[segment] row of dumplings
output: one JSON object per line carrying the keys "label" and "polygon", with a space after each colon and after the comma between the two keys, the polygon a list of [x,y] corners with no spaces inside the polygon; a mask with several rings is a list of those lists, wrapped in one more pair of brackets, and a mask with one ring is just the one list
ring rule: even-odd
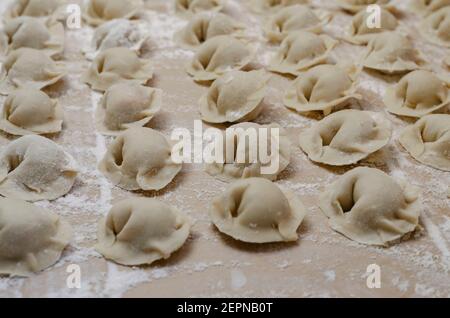
{"label": "row of dumplings", "polygon": [[3,16],[3,27],[0,33],[0,53],[2,64],[0,75],[0,94],[8,96],[3,104],[0,119],[0,129],[10,135],[22,136],[33,134],[51,135],[60,132],[63,126],[63,111],[57,100],[52,99],[43,89],[60,81],[67,73],[63,62],[59,61],[63,56],[65,41],[65,34],[64,25],[51,15],[58,9],[57,1],[14,1]]}
{"label": "row of dumplings", "polygon": [[[334,230],[362,244],[387,246],[408,236],[419,227],[419,218],[422,207],[417,189],[406,183],[397,181],[379,170],[370,168],[355,168],[341,177],[320,195],[319,205]],[[149,264],[168,257],[183,246],[189,237],[192,221],[177,209],[155,199],[145,198],[131,198],[119,202],[113,206],[107,216],[99,222],[96,250],[106,258],[120,264],[131,266]],[[298,240],[298,229],[307,213],[301,201],[292,193],[263,178],[249,178],[236,181],[211,203],[210,214],[213,223],[220,232],[237,240],[250,243],[291,242]],[[10,198],[0,198],[0,274],[15,276],[30,276],[56,263],[65,247],[70,243],[72,236],[71,226],[55,214],[21,200]]]}

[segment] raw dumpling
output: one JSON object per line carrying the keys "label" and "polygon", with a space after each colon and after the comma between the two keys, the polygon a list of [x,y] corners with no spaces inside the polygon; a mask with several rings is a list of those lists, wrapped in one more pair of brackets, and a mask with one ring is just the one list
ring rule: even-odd
{"label": "raw dumpling", "polygon": [[0,93],[5,95],[18,88],[41,89],[57,82],[66,74],[65,68],[63,63],[59,63],[54,61],[42,51],[34,49],[22,48],[10,53],[3,64],[0,75]]}
{"label": "raw dumpling", "polygon": [[272,182],[262,178],[249,178],[251,179],[239,180],[230,185],[226,191],[213,202],[210,214],[213,222],[220,232],[230,236],[237,240],[252,243],[289,242],[298,240],[297,230],[306,214],[306,211],[301,201],[290,191],[282,190]]}
{"label": "raw dumpling", "polygon": [[382,72],[383,73],[392,74],[409,72],[420,68],[424,62],[420,52],[415,49],[411,41],[405,36],[395,32],[384,32],[376,35],[369,43],[362,63],[364,67]]}
{"label": "raw dumpling", "polygon": [[358,167],[343,175],[326,190],[319,199],[319,207],[329,219],[330,226],[336,231],[353,240],[363,244],[371,245],[386,246],[399,240],[419,227],[418,221],[422,208],[418,193],[418,189],[404,182],[400,183],[378,169]]}
{"label": "raw dumpling", "polygon": [[110,145],[104,159],[100,162],[99,167],[100,171],[115,185],[123,189],[131,191],[143,190],[147,191],[154,190],[160,190],[167,186],[181,170],[182,165],[172,162],[172,149],[171,145],[164,135],[152,129],[151,128],[132,128],[119,135]]}
{"label": "raw dumpling", "polygon": [[[276,180],[278,175],[289,165],[291,154],[291,143],[285,130],[275,124],[267,125],[261,125],[253,123],[242,123],[230,127],[223,133],[224,155],[223,161],[211,163],[206,165],[206,170],[210,175],[215,176],[219,179],[227,182],[235,179],[257,177],[262,177],[271,180]],[[261,139],[265,137],[267,141],[265,146]],[[252,135],[255,139],[254,143],[249,139]],[[259,145],[262,145],[265,149],[261,149]],[[264,158],[261,158],[262,151]],[[279,132],[273,131],[275,128]],[[274,152],[272,153],[272,147]]]}
{"label": "raw dumpling", "polygon": [[160,90],[143,86],[139,84],[131,82],[122,82],[112,86],[106,91],[97,108],[96,117],[97,128],[103,133],[107,135],[117,135],[124,130],[134,127],[142,127],[148,124],[157,112],[161,109],[162,93]]}
{"label": "raw dumpling", "polygon": [[28,89],[20,89],[10,94],[3,105],[0,122],[0,129],[10,134],[19,136],[33,134],[53,134],[61,131],[63,122],[63,110],[56,100],[52,100],[43,91]]}
{"label": "raw dumpling", "polygon": [[418,70],[410,73],[403,77],[398,84],[387,89],[384,101],[389,112],[402,116],[415,117],[421,117],[434,112],[447,109],[450,105],[450,83],[446,83],[431,72],[422,70]]}
{"label": "raw dumpling", "polygon": [[321,111],[326,115],[330,114],[335,108],[346,105],[353,99],[358,99],[362,98],[356,92],[356,84],[354,79],[356,76],[357,70],[354,68],[347,68],[334,65],[319,65],[299,75],[292,86],[287,92],[284,98],[284,102],[287,107],[302,113],[314,111]]}
{"label": "raw dumpling", "polygon": [[0,275],[20,276],[27,277],[32,275],[53,265],[60,259],[62,251],[69,243],[72,237],[72,230],[69,224],[62,220],[55,214],[26,202],[19,200],[4,198],[0,198]]}
{"label": "raw dumpling", "polygon": [[64,28],[62,24],[58,22],[44,22],[37,18],[21,17],[6,22],[2,33],[0,46],[3,53],[8,54],[12,51],[22,48],[31,48],[41,50],[45,52],[51,57],[61,55],[64,49]]}
{"label": "raw dumpling", "polygon": [[251,47],[243,42],[231,36],[218,36],[210,39],[202,44],[198,49],[192,61],[187,68],[187,73],[193,77],[195,81],[211,81],[232,70],[240,70],[249,64],[253,59],[256,51]]}
{"label": "raw dumpling", "polygon": [[8,144],[3,150],[0,156],[0,196],[15,198],[28,201],[53,200],[63,196],[69,192],[75,181],[77,174],[77,169],[74,159],[58,145],[49,139],[39,136],[32,135],[22,137]]}
{"label": "raw dumpling", "polygon": [[190,15],[200,12],[205,11],[218,11],[222,10],[225,0],[175,0],[175,8],[177,12]]}
{"label": "raw dumpling", "polygon": [[317,32],[321,31],[323,26],[328,22],[329,16],[324,15],[319,17],[316,13],[307,6],[303,5],[294,5],[282,9],[269,18],[265,26],[265,33],[269,40],[273,42],[280,42],[287,37],[289,33],[296,31],[304,31]]}
{"label": "raw dumpling", "polygon": [[185,28],[175,34],[176,41],[182,46],[188,48],[193,48],[197,47],[209,39],[222,35],[232,35],[237,36],[243,34],[244,25],[238,22],[229,16],[221,13],[214,14],[206,13],[200,13],[192,18]]}
{"label": "raw dumpling", "polygon": [[100,253],[106,258],[123,265],[131,266],[149,264],[161,259],[168,259],[172,253],[181,248],[189,236],[190,230],[190,220],[176,209],[155,199],[147,198],[132,198],[121,201],[113,206],[107,217],[101,220],[98,227],[98,243],[95,248]]}
{"label": "raw dumpling", "polygon": [[145,40],[141,31],[137,24],[125,19],[118,19],[107,22],[96,28],[92,41],[91,48],[85,52],[88,58],[92,59],[100,52],[117,47],[122,47],[139,50],[143,44]]}
{"label": "raw dumpling", "polygon": [[5,14],[6,18],[14,18],[24,16],[37,17],[41,17],[48,16],[54,13],[59,7],[63,6],[67,2],[64,0],[15,0],[11,7],[7,10]]}
{"label": "raw dumpling", "polygon": [[144,4],[142,0],[89,0],[89,3],[84,14],[84,17],[87,23],[93,26],[97,26],[114,19],[130,19],[138,15]]}
{"label": "raw dumpling", "polygon": [[450,6],[450,0],[416,0],[412,1],[412,9],[417,13],[425,15],[435,12],[440,9],[447,6]]}
{"label": "raw dumpling", "polygon": [[200,100],[200,110],[203,120],[210,123],[231,123],[255,120],[262,110],[266,91],[266,87],[269,77],[266,72],[262,70],[247,72],[233,71],[221,76],[212,84],[207,93]]}
{"label": "raw dumpling", "polygon": [[382,7],[385,7],[389,5],[390,1],[391,0],[339,0],[337,1],[340,7],[347,11],[354,13],[361,11],[366,9],[368,5],[378,5]]}
{"label": "raw dumpling", "polygon": [[105,50],[97,55],[89,69],[82,75],[82,81],[90,85],[94,90],[105,91],[110,87],[115,84],[122,81],[133,81],[141,84],[145,84],[153,78],[153,74],[151,62],[145,59],[140,59],[135,52],[127,48],[118,47]]}
{"label": "raw dumpling", "polygon": [[347,165],[354,164],[387,145],[391,136],[391,127],[389,122],[379,113],[355,110],[343,110],[332,114],[325,118],[300,134],[300,146],[312,161],[335,166]]}
{"label": "raw dumpling", "polygon": [[319,64],[325,63],[330,54],[331,50],[336,46],[337,41],[326,35],[318,35],[310,32],[302,31],[298,31],[290,34],[284,39],[278,52],[272,60],[269,66],[269,70],[275,72],[283,74],[299,75],[300,72]]}
{"label": "raw dumpling", "polygon": [[286,7],[295,5],[300,4],[308,4],[310,0],[253,0],[251,4],[251,9],[258,13],[261,13],[269,11],[276,11],[282,9]]}
{"label": "raw dumpling", "polygon": [[392,13],[385,9],[381,9],[380,22],[381,23],[379,28],[377,27],[373,28],[369,27],[367,22],[372,13],[367,12],[366,10],[362,10],[353,17],[350,27],[348,35],[343,38],[352,43],[360,45],[365,45],[375,36],[380,33],[393,31],[397,29],[398,25],[397,19]]}
{"label": "raw dumpling", "polygon": [[424,117],[404,130],[399,139],[401,145],[417,160],[422,163],[441,170],[450,171],[450,115],[446,114],[432,114]]}
{"label": "raw dumpling", "polygon": [[421,24],[420,29],[422,33],[424,38],[432,42],[443,46],[450,47],[450,6],[447,6],[433,13],[424,19]]}

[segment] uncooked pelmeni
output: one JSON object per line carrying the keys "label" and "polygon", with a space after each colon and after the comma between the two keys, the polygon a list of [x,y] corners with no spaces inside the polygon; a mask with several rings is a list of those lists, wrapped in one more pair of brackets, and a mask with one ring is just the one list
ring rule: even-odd
{"label": "uncooked pelmeni", "polygon": [[450,5],[432,13],[422,21],[419,29],[421,32],[424,38],[436,44],[441,45],[446,47],[450,47]]}
{"label": "uncooked pelmeni", "polygon": [[223,7],[227,0],[175,0],[175,8],[178,13],[186,15],[192,15],[204,11],[213,11],[217,12],[223,9]]}
{"label": "uncooked pelmeni", "polygon": [[145,84],[153,78],[152,64],[149,60],[139,58],[136,52],[124,47],[118,47],[105,50],[96,56],[88,70],[82,75],[82,81],[90,85],[94,90],[105,91],[113,85],[122,81],[133,81],[141,84]]}
{"label": "uncooked pelmeni", "polygon": [[96,119],[97,129],[102,133],[106,135],[117,135],[127,129],[134,127],[141,127],[146,126],[160,109],[162,101],[162,91],[152,88],[143,86],[137,83],[129,82],[122,82],[112,86],[106,91],[97,108],[96,115]]}
{"label": "uncooked pelmeni", "polygon": [[223,233],[232,237],[237,240],[252,243],[289,242],[298,240],[298,235],[297,231],[306,214],[306,210],[300,200],[292,193],[286,190],[282,190],[276,185],[267,179],[261,178],[249,178],[251,179],[239,180],[230,185],[223,194],[214,200],[212,206],[210,214],[214,225]]}
{"label": "uncooked pelmeni", "polygon": [[93,26],[97,26],[114,19],[130,19],[136,17],[140,12],[143,8],[144,4],[142,0],[89,0],[89,2],[83,15],[83,16],[87,23]]}
{"label": "uncooked pelmeni", "polygon": [[49,139],[35,135],[31,135],[22,137],[10,143],[5,147],[0,155],[0,195],[6,197],[15,198],[28,201],[53,200],[63,196],[69,192],[75,181],[77,174],[77,168],[74,159],[58,145]]}
{"label": "uncooked pelmeni", "polygon": [[62,251],[69,243],[72,237],[72,230],[69,224],[62,220],[55,214],[29,203],[19,200],[0,197],[0,275],[20,276],[27,277],[32,275],[53,265],[60,259]]}
{"label": "uncooked pelmeni", "polygon": [[303,131],[300,135],[300,146],[312,161],[335,166],[349,165],[354,164],[387,145],[391,136],[391,127],[389,122],[379,113],[355,110],[343,110],[330,115],[317,123],[310,128]]}
{"label": "uncooked pelmeni", "polygon": [[209,13],[200,13],[194,16],[184,28],[175,34],[175,40],[183,47],[190,48],[195,48],[211,38],[222,35],[232,35],[238,37],[243,36],[243,32],[245,25],[236,21],[236,20],[229,16],[221,13],[215,13],[213,14]]}
{"label": "uncooked pelmeni", "polygon": [[[275,124],[265,125],[261,125],[254,123],[241,123],[227,128],[228,133],[223,132],[224,152],[223,162],[217,162],[206,164],[205,169],[207,173],[223,181],[228,182],[237,179],[242,179],[254,177],[262,177],[271,180],[276,180],[278,175],[289,165],[291,154],[291,143],[284,129]],[[260,139],[266,138],[267,149],[260,149]],[[271,134],[274,129],[278,130],[278,134]],[[253,142],[249,139],[252,136],[256,137]],[[264,157],[261,161],[261,151]],[[229,131],[234,130],[232,135]]]}
{"label": "uncooked pelmeni", "polygon": [[348,67],[333,65],[318,65],[300,74],[286,93],[284,99],[284,103],[287,107],[295,110],[301,113],[305,113],[313,111],[320,111],[327,115],[331,113],[335,108],[347,105],[353,99],[359,99],[362,97],[356,93],[356,84],[355,79],[357,75],[358,71],[355,67]]}
{"label": "uncooked pelmeni", "polygon": [[434,114],[423,117],[413,125],[409,126],[404,130],[399,139],[400,143],[417,161],[440,170],[450,171],[450,115],[446,114]]}
{"label": "uncooked pelmeni", "polygon": [[15,19],[7,21],[4,26],[3,31],[0,35],[0,49],[4,54],[8,54],[12,51],[22,48],[31,48],[41,50],[45,52],[52,57],[56,57],[61,55],[64,49],[64,28],[61,23],[48,21],[44,22],[38,18],[24,17],[20,17]]}
{"label": "uncooked pelmeni", "polygon": [[182,165],[174,162],[171,157],[172,153],[172,149],[171,145],[164,135],[152,129],[139,127],[128,129],[117,137],[110,145],[103,159],[99,165],[99,170],[115,185],[123,189],[131,191],[143,190],[147,191],[156,190],[161,190],[169,184],[181,170]]}
{"label": "uncooked pelmeni", "polygon": [[14,135],[45,134],[53,134],[61,131],[63,122],[63,109],[56,100],[52,100],[42,91],[30,89],[20,89],[11,93],[7,98],[3,105],[0,120],[0,129],[7,133]]}
{"label": "uncooked pelmeni", "polygon": [[418,190],[405,182],[398,181],[378,169],[358,167],[348,172],[326,189],[319,199],[319,205],[324,214],[328,217],[330,226],[336,231],[350,239],[360,243],[369,245],[386,246],[397,241],[416,230],[419,226],[419,217],[422,211],[422,206]]}
{"label": "uncooked pelmeni", "polygon": [[307,5],[294,5],[281,9],[268,19],[265,25],[265,33],[270,42],[280,42],[287,37],[289,33],[296,31],[304,31],[317,32],[321,31],[323,26],[330,20],[330,16],[326,14],[322,14],[309,8]]}
{"label": "uncooked pelmeni", "polygon": [[270,63],[269,70],[275,72],[283,74],[299,75],[303,71],[316,65],[321,64],[326,62],[333,48],[337,45],[337,41],[326,35],[318,35],[314,33],[303,31],[298,31],[290,34],[285,38],[281,44],[280,48]]}
{"label": "uncooked pelmeni", "polygon": [[418,70],[405,75],[396,85],[387,89],[384,101],[388,111],[396,115],[412,117],[421,117],[434,112],[447,110],[450,105],[450,83],[447,83],[431,72],[422,70]]}
{"label": "uncooked pelmeni", "polygon": [[367,6],[372,5],[377,5],[382,7],[388,7],[390,4],[391,0],[338,0],[337,2],[340,7],[345,10],[350,12],[355,13],[359,12],[363,10],[366,10]]}
{"label": "uncooked pelmeni", "polygon": [[253,0],[250,4],[252,10],[258,13],[265,13],[273,11],[277,11],[286,7],[301,4],[308,4],[310,0]]}
{"label": "uncooked pelmeni", "polygon": [[255,120],[262,111],[264,98],[266,93],[266,85],[269,79],[269,75],[262,70],[247,72],[233,71],[219,77],[211,86],[206,94],[200,100],[200,110],[203,120],[210,123],[232,123]]}
{"label": "uncooked pelmeni", "polygon": [[231,36],[217,36],[212,38],[200,45],[192,61],[187,67],[188,74],[192,76],[195,81],[211,81],[232,70],[240,70],[249,64],[253,59],[256,53],[254,47],[243,42]]}
{"label": "uncooked pelmeni", "polygon": [[116,20],[109,21],[96,28],[95,31],[90,48],[84,51],[88,59],[92,60],[99,53],[111,48],[120,47],[128,48],[134,50],[139,50],[147,38],[144,37],[138,25],[130,20],[122,19],[114,19]]}
{"label": "uncooked pelmeni", "polygon": [[171,254],[181,248],[189,236],[191,223],[188,217],[184,215],[175,208],[170,206],[155,199],[147,198],[132,198],[121,201],[113,206],[108,215],[100,221],[98,228],[98,243],[94,248],[105,257],[119,264],[130,266],[149,264],[161,259],[165,259],[169,258]]}
{"label": "uncooked pelmeni", "polygon": [[361,45],[365,45],[375,36],[380,33],[395,31],[399,25],[397,19],[390,11],[381,8],[380,15],[380,27],[371,27],[368,23],[370,18],[373,13],[365,10],[360,11],[353,17],[348,33],[344,38],[345,40],[355,44]]}
{"label": "uncooked pelmeni", "polygon": [[449,6],[450,6],[450,0],[415,0],[411,1],[411,9],[415,12],[422,15],[428,15],[431,13],[435,12],[444,7]]}
{"label": "uncooked pelmeni", "polygon": [[0,74],[0,94],[6,95],[16,89],[22,88],[39,89],[49,86],[57,82],[65,76],[66,71],[63,63],[53,61],[45,52],[39,50],[27,48],[21,48],[9,54],[3,64]]}
{"label": "uncooked pelmeni", "polygon": [[23,16],[38,17],[43,17],[48,16],[52,14],[60,7],[66,5],[66,0],[14,0],[13,4],[6,11],[5,15],[6,19],[19,17]]}
{"label": "uncooked pelmeni", "polygon": [[383,73],[392,74],[409,72],[420,68],[425,63],[421,53],[415,48],[409,38],[396,32],[386,32],[378,34],[371,40],[367,46],[367,50],[363,58],[362,65],[369,69],[376,70]]}

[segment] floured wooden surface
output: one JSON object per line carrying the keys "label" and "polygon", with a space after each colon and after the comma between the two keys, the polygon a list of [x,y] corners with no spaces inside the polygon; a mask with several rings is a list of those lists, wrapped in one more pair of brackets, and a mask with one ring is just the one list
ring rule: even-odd
{"label": "floured wooden surface", "polygon": [[[385,88],[399,79],[389,79],[390,83],[375,73],[363,72],[359,80],[359,91],[365,98],[360,108],[381,112],[394,124],[395,129],[391,144],[360,164],[383,169],[394,177],[403,178],[423,189],[424,210],[420,221],[424,229],[409,240],[388,248],[376,248],[357,244],[332,231],[317,206],[318,194],[336,178],[352,168],[332,168],[312,164],[296,145],[293,150],[291,165],[282,174],[277,184],[293,190],[306,205],[308,214],[300,229],[300,238],[297,243],[257,245],[239,243],[219,233],[210,223],[208,211],[211,200],[223,191],[227,185],[206,174],[200,165],[186,165],[172,184],[159,193],[131,193],[112,187],[96,168],[111,140],[95,132],[93,116],[95,104],[100,95],[91,93],[90,88],[80,82],[81,73],[90,65],[81,53],[82,46],[88,46],[93,30],[87,27],[80,30],[67,31],[66,61],[69,72],[63,83],[49,90],[64,105],[66,122],[63,133],[53,139],[77,159],[81,172],[73,189],[67,196],[56,201],[38,203],[62,216],[74,226],[75,239],[55,266],[31,278],[0,278],[0,297],[211,297],[217,296],[232,297],[307,297],[311,296],[404,297],[450,297],[450,201],[447,197],[450,175],[417,163],[396,143],[399,132],[408,122],[387,113],[381,101]],[[146,267],[127,268],[104,260],[92,247],[95,242],[97,222],[107,212],[112,204],[124,198],[143,195],[154,196],[177,207],[195,220],[191,236],[185,246],[168,260]],[[155,11],[147,13],[149,32],[156,45],[151,57],[154,62],[155,79],[152,85],[164,91],[163,108],[149,126],[168,135],[175,127],[186,127],[193,132],[194,120],[200,118],[197,101],[207,88],[194,83],[183,69],[194,53],[177,47],[172,40],[173,33],[188,23],[174,15],[171,1],[146,1]],[[256,123],[277,123],[286,128],[295,144],[300,130],[311,125],[315,120],[288,110],[282,104],[282,97],[290,80],[274,74],[270,82],[266,108]],[[232,1],[231,11],[247,23],[252,39],[262,44],[258,56],[259,64],[266,65],[277,48],[266,45],[260,27],[262,19],[248,13],[243,1]],[[449,51],[427,43],[418,36],[417,28],[420,18],[405,13],[402,22],[435,71],[444,72],[442,61]],[[339,11],[328,1],[313,1],[316,5],[330,10],[336,16],[326,30],[333,36],[341,34],[352,17]],[[353,62],[363,53],[363,48],[343,43],[334,52],[336,61]],[[369,289],[366,285],[366,268],[373,262],[381,266],[381,289]],[[82,289],[68,289],[66,267],[77,263],[81,268]],[[1,148],[14,138],[1,134],[0,141]],[[409,1],[393,1],[403,9]]]}

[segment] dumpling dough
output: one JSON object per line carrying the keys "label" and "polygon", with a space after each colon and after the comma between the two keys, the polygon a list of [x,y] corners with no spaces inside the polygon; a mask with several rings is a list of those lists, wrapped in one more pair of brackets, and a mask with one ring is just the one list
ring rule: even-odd
{"label": "dumpling dough", "polygon": [[40,89],[51,85],[57,82],[67,74],[63,63],[55,62],[44,52],[39,50],[26,48],[22,48],[10,53],[3,64],[0,74],[0,93],[4,95],[8,94],[12,91],[19,88]]}
{"label": "dumpling dough", "polygon": [[433,13],[424,19],[421,24],[420,29],[424,38],[432,42],[443,46],[450,47],[450,6],[447,6]]}
{"label": "dumpling dough", "polygon": [[41,50],[47,53],[49,56],[54,57],[61,55],[64,49],[64,28],[61,23],[48,21],[44,22],[37,18],[21,17],[6,22],[2,33],[0,36],[0,42],[1,49],[4,54],[8,54],[12,51],[22,48],[31,48]]}
{"label": "dumpling dough", "polygon": [[190,220],[175,208],[170,206],[155,199],[147,198],[132,198],[121,201],[113,206],[107,217],[101,220],[98,227],[98,244],[95,246],[96,250],[106,258],[123,265],[131,266],[149,264],[161,259],[168,259],[172,253],[181,248],[189,236],[190,230]]}
{"label": "dumpling dough", "polygon": [[171,145],[164,135],[152,129],[151,128],[132,128],[119,135],[110,145],[105,156],[99,165],[99,170],[115,185],[123,189],[131,191],[143,190],[147,191],[156,190],[161,190],[169,184],[181,170],[182,165],[173,162],[171,157],[172,151]]}
{"label": "dumpling dough", "polygon": [[101,100],[97,108],[96,117],[97,128],[105,135],[117,135],[124,130],[134,127],[141,127],[146,126],[160,109],[162,101],[162,91],[131,82],[124,82],[114,85],[109,88]]}
{"label": "dumpling dough", "polygon": [[450,171],[450,115],[446,114],[434,114],[423,117],[413,125],[409,126],[404,130],[399,139],[401,145],[417,160],[422,163],[440,170]]}
{"label": "dumpling dough", "polygon": [[354,164],[387,145],[391,136],[391,127],[388,121],[379,113],[355,110],[343,110],[330,115],[300,134],[300,146],[312,161],[335,166],[347,165]]}
{"label": "dumpling dough", "polygon": [[[214,176],[223,181],[228,182],[235,179],[257,177],[262,177],[271,180],[276,180],[278,175],[289,165],[291,154],[291,143],[285,130],[275,124],[267,125],[261,125],[254,123],[241,123],[228,128],[228,132],[234,129],[234,134],[227,133],[223,133],[224,149],[224,163],[217,162],[206,165],[206,170],[210,175]],[[259,150],[259,140],[264,137],[267,137],[267,145],[268,149],[265,149],[264,155],[268,157],[260,161]],[[277,138],[271,135],[271,129],[279,129],[279,134],[278,145],[273,149],[277,149],[276,153],[271,154],[271,149],[272,143],[277,143]],[[255,131],[258,142],[250,145],[248,138],[251,134],[251,130]],[[276,172],[268,174],[261,170],[264,167],[271,167],[275,168],[278,165]],[[255,163],[250,156],[250,149],[257,149],[257,157]],[[227,145],[234,145],[232,154],[227,153]],[[232,156],[229,161],[227,156]],[[259,129],[265,129],[264,133]],[[270,162],[266,161],[270,158]]]}
{"label": "dumpling dough", "polygon": [[339,0],[337,1],[340,7],[347,11],[354,13],[356,13],[367,8],[368,5],[372,5],[376,4],[382,7],[382,8],[387,6],[390,4],[390,0]]}
{"label": "dumpling dough", "polygon": [[298,31],[290,34],[284,39],[278,52],[272,60],[269,66],[269,70],[275,72],[283,74],[299,75],[303,71],[316,65],[321,64],[326,62],[332,50],[338,42],[326,35],[318,35],[310,32]]}
{"label": "dumpling dough", "polygon": [[282,9],[286,7],[295,5],[300,4],[308,4],[310,0],[253,0],[251,4],[251,9],[258,13],[263,13],[269,11],[276,11]]}
{"label": "dumpling dough", "polygon": [[398,26],[398,22],[396,17],[392,13],[385,9],[381,9],[380,28],[370,28],[367,23],[368,19],[372,13],[367,12],[366,10],[362,10],[353,17],[349,30],[349,34],[343,38],[352,43],[360,45],[365,45],[375,36],[380,33],[388,32],[396,30]]}
{"label": "dumpling dough", "polygon": [[303,31],[317,32],[321,31],[323,26],[328,22],[330,17],[326,15],[319,15],[308,7],[304,5],[294,5],[282,9],[269,18],[265,26],[265,32],[270,42],[280,42],[287,37],[289,33],[302,30]]}
{"label": "dumpling dough", "polygon": [[346,105],[353,99],[361,99],[360,95],[356,94],[356,83],[354,79],[356,76],[357,70],[353,67],[348,68],[335,65],[319,65],[299,75],[292,86],[287,92],[284,98],[284,102],[287,107],[302,113],[314,111],[321,111],[326,115],[330,114],[335,108]]}
{"label": "dumpling dough", "polygon": [[211,81],[216,79],[227,72],[234,70],[240,70],[249,64],[253,59],[256,53],[254,48],[231,36],[222,36],[214,37],[203,43],[198,49],[191,63],[188,65],[187,70],[188,74],[192,76],[195,81]]}
{"label": "dumpling dough", "polygon": [[412,1],[412,8],[416,13],[424,15],[427,15],[431,13],[435,12],[444,7],[449,6],[450,6],[450,0],[416,0]]}
{"label": "dumpling dough", "polygon": [[90,85],[94,90],[105,91],[110,87],[115,84],[122,81],[133,81],[141,84],[145,84],[153,78],[153,74],[151,62],[145,59],[140,59],[135,52],[127,48],[119,47],[108,49],[98,54],[87,71],[82,75],[82,81]]}
{"label": "dumpling dough", "polygon": [[423,70],[419,70],[410,73],[403,77],[398,84],[387,89],[384,101],[389,112],[402,116],[415,117],[421,117],[437,111],[444,110],[450,106],[450,83],[446,83],[431,72]]}
{"label": "dumpling dough", "polygon": [[290,191],[282,190],[272,182],[262,178],[249,178],[251,179],[239,180],[230,185],[226,191],[213,202],[210,214],[213,222],[219,231],[236,239],[244,242],[255,243],[283,242],[289,242],[298,240],[297,230],[306,214],[306,211],[301,201]]}
{"label": "dumpling dough", "polygon": [[149,39],[144,37],[138,25],[137,24],[125,19],[116,19],[111,21],[107,22],[96,28],[92,41],[91,47],[85,51],[87,58],[92,60],[97,54],[106,50],[117,47],[123,47],[135,50],[140,50],[142,47],[145,41]]}
{"label": "dumpling dough", "polygon": [[136,16],[143,7],[144,4],[142,0],[89,0],[89,3],[84,13],[84,17],[87,23],[93,26],[97,26],[114,19],[130,19]]}
{"label": "dumpling dough", "polygon": [[207,93],[200,100],[200,110],[203,120],[210,123],[232,123],[255,120],[262,111],[264,98],[266,93],[266,85],[270,76],[263,70],[249,72],[233,71],[221,76],[212,84]]}
{"label": "dumpling dough", "polygon": [[56,100],[52,100],[43,91],[28,89],[20,89],[10,94],[3,105],[0,122],[0,129],[10,134],[22,136],[32,134],[53,134],[61,131],[63,122],[63,110]]}
{"label": "dumpling dough", "polygon": [[411,41],[405,36],[395,32],[384,32],[376,35],[369,43],[367,47],[367,51],[363,60],[362,65],[367,68],[379,71],[383,73],[392,74],[409,72],[420,68],[424,63],[421,53],[415,49]]}
{"label": "dumpling dough", "polygon": [[178,13],[190,15],[195,14],[199,12],[206,11],[218,11],[222,10],[225,0],[175,0],[175,8]]}
{"label": "dumpling dough", "polygon": [[64,0],[15,0],[11,7],[6,11],[5,18],[14,18],[24,16],[37,17],[41,17],[48,16],[54,13],[59,7],[63,6],[67,2]]}
{"label": "dumpling dough", "polygon": [[449,69],[450,67],[450,56],[447,56],[444,60],[444,62]]}
{"label": "dumpling dough", "polygon": [[217,36],[224,35],[242,36],[243,34],[244,25],[238,22],[231,17],[221,13],[214,14],[208,13],[200,13],[192,18],[185,28],[175,34],[175,40],[182,46],[188,48],[196,48],[207,40]]}
{"label": "dumpling dough", "polygon": [[55,264],[60,258],[63,250],[69,243],[72,237],[72,230],[69,224],[62,220],[57,215],[29,203],[19,200],[4,198],[0,198],[0,274],[4,275],[28,277]]}
{"label": "dumpling dough", "polygon": [[67,194],[74,184],[77,174],[77,170],[75,160],[58,145],[49,139],[39,136],[32,135],[22,137],[8,144],[3,150],[0,156],[0,196],[15,198],[27,201],[54,200]]}
{"label": "dumpling dough", "polygon": [[324,214],[329,218],[330,227],[350,239],[366,245],[388,246],[418,228],[419,216],[422,210],[422,205],[419,198],[418,189],[404,182],[400,183],[378,169],[358,167],[343,175],[335,182],[320,196],[319,205]]}

